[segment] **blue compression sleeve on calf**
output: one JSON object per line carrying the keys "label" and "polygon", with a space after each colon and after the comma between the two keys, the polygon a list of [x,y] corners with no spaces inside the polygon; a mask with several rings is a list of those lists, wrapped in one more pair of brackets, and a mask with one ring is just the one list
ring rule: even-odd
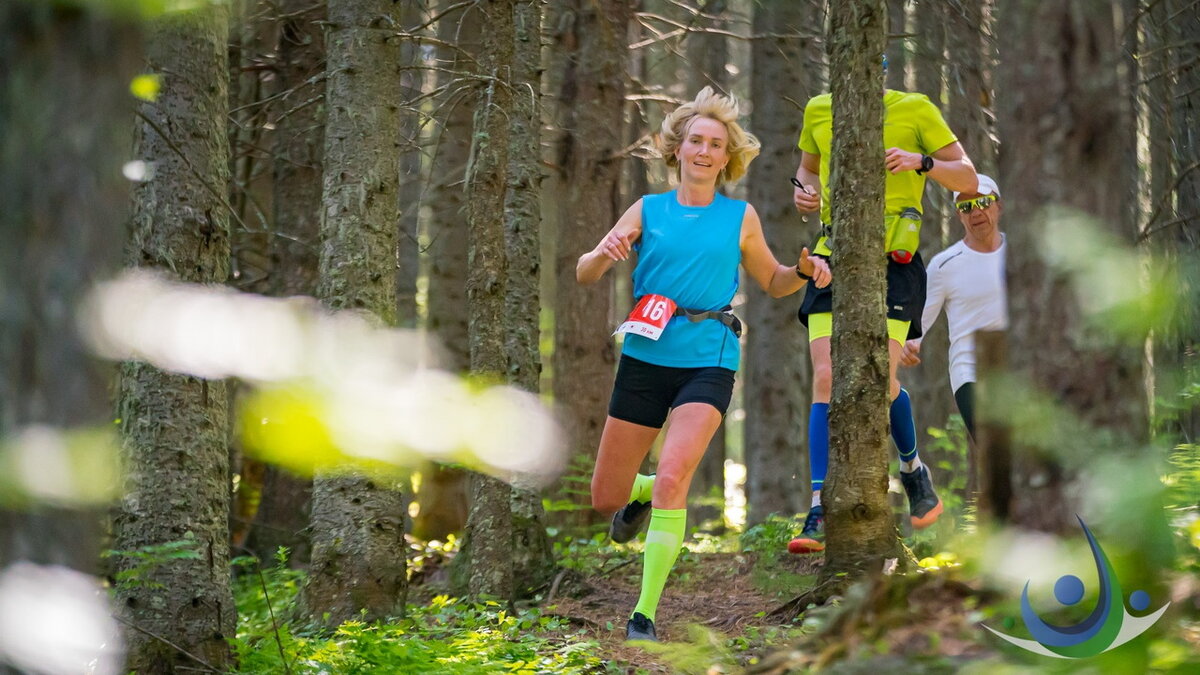
{"label": "blue compression sleeve on calf", "polygon": [[809,426],[809,454],[812,485],[812,489],[817,490],[821,489],[827,473],[829,448],[828,403],[814,403],[811,407]]}
{"label": "blue compression sleeve on calf", "polygon": [[892,403],[889,410],[891,435],[897,447],[901,461],[909,462],[917,457],[916,438],[916,432],[910,397],[907,391],[902,388],[898,396]]}

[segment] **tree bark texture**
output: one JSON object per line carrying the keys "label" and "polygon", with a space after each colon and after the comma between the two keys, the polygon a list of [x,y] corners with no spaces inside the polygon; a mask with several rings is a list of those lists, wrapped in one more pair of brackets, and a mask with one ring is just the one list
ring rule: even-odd
{"label": "tree bark texture", "polygon": [[[118,409],[126,464],[124,498],[115,519],[114,550],[133,551],[186,540],[197,558],[172,558],[148,571],[137,583],[117,586],[118,601],[127,621],[141,630],[128,630],[128,669],[148,673],[185,672],[199,665],[185,651],[220,670],[234,665],[227,639],[233,635],[237,619],[230,589],[229,544],[230,474],[228,450],[228,403],[225,383],[165,372],[144,363],[127,362],[121,366]],[[134,154],[155,167],[152,179],[136,184],[127,265],[153,270],[190,283],[223,284],[230,274],[229,205],[224,196],[229,173],[227,70],[228,7],[217,3],[192,12],[167,14],[153,22],[147,47],[149,71],[162,77],[157,100],[140,105]],[[137,560],[118,556],[117,571],[132,569]]]}
{"label": "tree bark texture", "polygon": [[[515,0],[513,8],[514,14],[513,95],[510,127],[507,192],[505,198],[505,244],[508,263],[505,346],[508,364],[507,379],[510,384],[535,393],[540,390],[541,367],[540,344],[540,247],[541,205],[543,172],[541,166],[541,62],[542,12],[539,0]],[[519,597],[528,597],[553,574],[554,562],[551,545],[546,533],[541,495],[531,488],[514,485],[512,500],[514,592]]]}
{"label": "tree bark texture", "polygon": [[[1200,83],[1200,45],[1194,39],[1200,29],[1200,7],[1180,0],[1171,0],[1152,6],[1150,16],[1162,42],[1172,46],[1155,53],[1152,69],[1141,73],[1148,80],[1153,102],[1151,140],[1153,199],[1151,210],[1155,217],[1147,223],[1147,234],[1160,250],[1170,251],[1171,258],[1180,262],[1183,272],[1179,290],[1180,299],[1174,325],[1155,336],[1161,341],[1155,354],[1156,376],[1161,382],[1159,390],[1163,395],[1177,400],[1200,366],[1200,266],[1194,263],[1200,246]],[[1181,436],[1194,442],[1200,435],[1200,405],[1194,404],[1179,412],[1177,427]]]}
{"label": "tree bark texture", "polygon": [[[692,500],[688,508],[688,531],[707,523],[716,523],[706,531],[719,532],[724,530],[724,469],[727,452],[727,425],[722,423],[713,436],[693,476],[690,492]],[[692,97],[705,86],[711,86],[718,92],[729,92],[727,65],[730,59],[727,36],[715,33],[700,32],[687,35],[685,46],[686,60],[688,64],[688,97]],[[724,18],[728,9],[726,0],[713,0],[703,3],[698,0],[690,0],[691,6],[709,15]],[[715,504],[708,501],[714,493],[720,500]],[[719,25],[722,21],[711,21]],[[639,136],[644,129],[638,129]]]}
{"label": "tree bark texture", "polygon": [[887,24],[885,28],[887,32],[885,52],[889,62],[889,68],[885,79],[887,88],[898,89],[904,89],[910,54],[906,47],[906,42],[905,38],[897,37],[907,33],[908,11],[909,0],[886,0]]}
{"label": "tree bark texture", "polygon": [[[807,336],[795,317],[803,292],[779,302],[755,288],[747,289],[744,379],[744,448],[748,525],[762,522],[770,513],[793,514],[806,509],[810,476],[807,458],[807,430],[811,401],[811,377]],[[800,159],[797,141],[802,123],[804,102],[824,90],[824,77],[817,65],[823,60],[823,41],[807,37],[757,39],[751,46],[751,100],[755,103],[749,127],[762,143],[762,154],[751,164],[747,194],[760,215],[766,240],[784,264],[792,262],[804,245],[814,243],[818,234],[815,219],[803,224],[792,203],[785,177],[794,175]],[[761,4],[754,6],[753,33],[814,33],[823,22],[823,3],[818,0]],[[782,90],[790,93],[786,98],[777,94]]]}
{"label": "tree bark texture", "polygon": [[[467,205],[469,237],[467,293],[468,297],[471,364],[472,375],[492,380],[503,378],[509,369],[505,342],[507,278],[509,274],[505,236],[505,199],[508,182],[510,125],[519,112],[514,109],[513,73],[515,0],[486,0],[477,6],[486,29],[480,61],[483,97],[476,111],[471,157],[467,173]],[[470,544],[469,592],[476,596],[485,595],[508,600],[513,597],[513,579],[511,487],[495,478],[480,474],[472,476],[472,497],[467,527]]]}
{"label": "tree bark texture", "polygon": [[284,92],[277,106],[273,169],[274,175],[274,224],[279,236],[271,237],[275,267],[273,293],[279,296],[316,295],[319,271],[322,166],[324,149],[325,102],[325,44],[321,22],[327,19],[326,3],[307,0],[281,0],[279,9],[285,16],[279,28],[278,65],[279,89]]}
{"label": "tree bark texture", "polygon": [[[396,251],[398,212],[399,90],[400,39],[390,32],[398,23],[398,6],[387,0],[335,0],[328,3],[326,99],[327,120],[325,133],[319,288],[320,299],[332,309],[362,311],[387,326],[396,321]],[[405,529],[406,503],[393,481],[332,472],[314,480],[312,511],[312,567],[304,598],[312,619],[334,625],[363,615],[367,621],[402,614],[407,590]]]}
{"label": "tree bark texture", "polygon": [[[128,210],[128,181],[122,177],[121,164],[128,159],[132,102],[127,85],[140,65],[141,34],[136,25],[92,11],[62,11],[31,2],[15,2],[0,7],[0,25],[5,25],[5,39],[0,42],[0,130],[0,219],[0,352],[0,439],[32,424],[65,428],[108,425],[113,415],[107,392],[111,372],[89,356],[75,329],[75,305],[91,283],[109,275],[119,266],[124,223]],[[0,570],[19,559],[95,572],[100,544],[100,512],[28,503],[21,508],[0,508]]]}
{"label": "tree bark texture", "polygon": [[[285,0],[279,4],[283,15],[277,44],[279,88],[283,93],[276,107],[273,176],[274,236],[270,237],[273,262],[272,294],[278,296],[316,296],[319,273],[319,250],[325,111],[324,35],[320,22],[327,18],[326,3],[307,0]],[[260,559],[269,560],[281,545],[290,549],[290,563],[306,566],[312,554],[308,531],[311,506],[312,481],[269,464],[264,470],[261,497],[247,545]]]}
{"label": "tree bark texture", "polygon": [[[1136,185],[1133,121],[1126,84],[1118,75],[1124,26],[1117,23],[1110,3],[1093,0],[1058,0],[1047,2],[1010,2],[1001,7],[998,33],[1003,35],[997,88],[1005,94],[999,103],[999,130],[1004,143],[999,156],[1000,180],[1005,196],[1012,367],[1035,391],[1050,395],[1091,429],[1136,442],[1147,436],[1147,409],[1140,344],[1115,345],[1103,327],[1089,323],[1069,275],[1045,261],[1044,233],[1055,228],[1055,213],[1050,207],[1073,209],[1091,218],[1094,227],[1131,244],[1135,233],[1132,186]],[[1085,435],[1055,441],[1019,442],[1014,451],[1018,475],[1014,482],[1013,520],[1018,524],[1048,531],[1077,531],[1070,494],[1074,471],[1096,452]]]}
{"label": "tree bark texture", "polygon": [[883,0],[867,0],[832,4],[829,51],[833,104],[833,132],[831,177],[832,265],[837,275],[837,290],[833,297],[834,330],[832,339],[833,385],[830,413],[831,468],[822,499],[826,510],[827,546],[823,576],[829,579],[841,571],[859,575],[887,558],[899,557],[900,545],[887,497],[888,475],[888,364],[885,310],[885,270],[883,214],[882,74],[878,66],[878,55],[883,51],[886,14]]}
{"label": "tree bark texture", "polygon": [[[900,370],[899,377],[912,398],[920,454],[930,466],[938,466],[940,460],[950,459],[943,454],[934,452],[930,446],[931,437],[927,432],[929,427],[945,427],[950,414],[955,408],[948,380],[948,332],[944,321],[939,321],[923,339],[920,367]],[[948,3],[932,2],[918,2],[914,12],[914,31],[917,35],[912,61],[916,91],[926,95],[945,112],[946,106],[943,100],[948,13],[953,12]],[[923,196],[920,250],[926,263],[961,233],[961,227],[949,207],[950,193],[936,184],[928,185]]]}
{"label": "tree bark texture", "polygon": [[[427,328],[441,344],[445,367],[452,372],[466,372],[471,365],[467,320],[466,282],[468,245],[464,178],[469,155],[473,113],[479,90],[459,74],[478,70],[475,59],[480,49],[481,15],[473,7],[462,12],[445,14],[438,22],[437,33],[442,43],[455,45],[456,49],[442,48],[438,51],[441,69],[436,75],[437,87],[449,89],[438,101],[438,122],[433,153],[429,211],[428,300]],[[431,464],[425,471],[418,497],[420,508],[414,523],[414,534],[425,539],[444,539],[447,534],[462,532],[467,518],[469,477],[463,469]]]}
{"label": "tree bark texture", "polygon": [[[401,149],[399,159],[399,229],[396,252],[397,304],[397,326],[416,329],[418,323],[417,282],[420,273],[419,248],[419,213],[423,191],[421,145],[422,128],[419,98],[422,94],[425,69],[421,68],[423,58],[419,41],[407,38],[402,44],[400,84],[402,101],[400,137]],[[425,3],[401,2],[401,26],[406,28],[424,23]]]}
{"label": "tree bark texture", "polygon": [[[563,416],[572,466],[592,466],[605,420],[614,373],[615,357],[612,339],[612,276],[585,287],[575,281],[575,269],[578,256],[596,244],[618,219],[621,137],[628,58],[626,35],[634,7],[629,0],[573,0],[558,8],[557,53],[565,62],[558,99],[561,135],[554,160],[562,191],[556,202],[558,231],[555,273],[553,383],[554,399]],[[585,507],[580,516],[585,524],[595,522],[598,516],[588,509],[588,495],[565,492],[560,495]]]}
{"label": "tree bark texture", "polygon": [[[267,212],[272,194],[271,168],[261,149],[273,143],[270,121],[278,78],[270,76],[264,67],[274,50],[276,33],[275,23],[258,0],[231,1],[231,32],[228,43],[229,115],[227,126],[230,146],[229,201],[236,216],[231,222],[231,264],[230,285],[244,292],[266,294],[272,289],[274,268],[271,252],[273,235]],[[235,537],[245,534],[245,519],[240,534],[235,528]]]}

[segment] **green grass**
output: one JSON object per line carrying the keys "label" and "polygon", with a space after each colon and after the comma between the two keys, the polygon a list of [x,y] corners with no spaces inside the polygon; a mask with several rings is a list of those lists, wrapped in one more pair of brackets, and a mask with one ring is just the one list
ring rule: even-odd
{"label": "green grass", "polygon": [[239,611],[238,633],[234,643],[242,674],[317,673],[359,674],[420,673],[488,674],[493,673],[603,673],[604,665],[597,655],[597,644],[582,630],[575,630],[562,619],[533,609],[510,613],[495,602],[467,603],[439,595],[425,606],[409,605],[407,616],[386,622],[347,621],[331,633],[300,621],[287,621],[281,617],[293,614],[304,573],[278,567],[263,571],[261,579],[255,571],[239,577],[234,587]]}

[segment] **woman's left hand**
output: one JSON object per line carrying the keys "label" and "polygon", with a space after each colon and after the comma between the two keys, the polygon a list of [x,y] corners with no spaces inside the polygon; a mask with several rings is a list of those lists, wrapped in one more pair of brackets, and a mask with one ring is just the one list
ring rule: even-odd
{"label": "woman's left hand", "polygon": [[802,251],[798,263],[797,268],[806,275],[812,277],[812,282],[819,288],[823,288],[829,285],[832,279],[832,275],[826,260],[822,257],[810,256],[809,248],[805,247]]}

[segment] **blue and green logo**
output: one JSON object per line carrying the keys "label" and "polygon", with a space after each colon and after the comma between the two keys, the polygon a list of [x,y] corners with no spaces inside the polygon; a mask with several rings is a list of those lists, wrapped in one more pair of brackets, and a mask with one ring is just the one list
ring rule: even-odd
{"label": "blue and green logo", "polygon": [[[1025,585],[1021,599],[1022,619],[1033,640],[1017,638],[984,626],[988,630],[1003,639],[1030,652],[1050,657],[1075,659],[1091,657],[1110,650],[1128,642],[1148,630],[1163,614],[1170,603],[1165,604],[1154,612],[1138,617],[1126,610],[1122,588],[1109,560],[1082,519],[1077,516],[1089,543],[1095,561],[1099,583],[1099,592],[1095,609],[1079,623],[1063,626],[1047,624],[1033,609],[1029,600],[1029,580]],[[1054,594],[1059,603],[1068,606],[1078,603],[1084,597],[1085,589],[1083,582],[1077,577],[1069,574],[1061,577],[1055,583]],[[1128,604],[1135,612],[1145,612],[1150,605],[1150,596],[1144,590],[1136,590],[1130,594]]]}

